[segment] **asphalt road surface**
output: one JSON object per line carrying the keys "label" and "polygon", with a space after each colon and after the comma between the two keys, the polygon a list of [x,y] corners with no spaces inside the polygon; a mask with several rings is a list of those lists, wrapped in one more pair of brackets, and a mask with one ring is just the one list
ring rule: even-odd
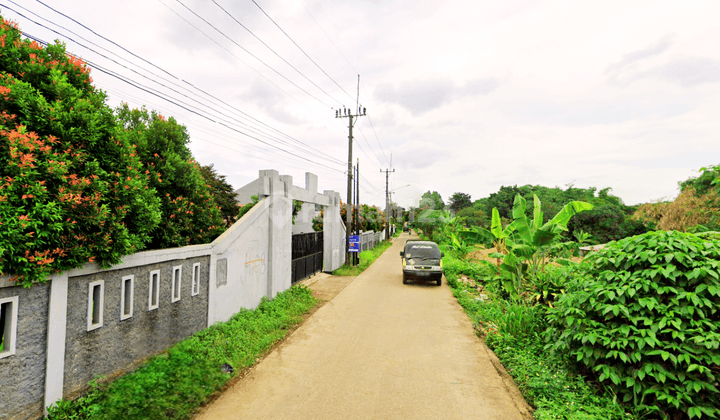
{"label": "asphalt road surface", "polygon": [[475,335],[470,321],[453,296],[444,279],[441,287],[429,282],[403,285],[399,252],[409,236],[405,232],[372,266],[352,281],[326,275],[324,286],[333,289],[333,281],[345,282],[338,294],[318,310],[282,344],[257,365],[252,371],[201,412],[195,419],[341,419],[531,419],[530,408],[492,354]]}

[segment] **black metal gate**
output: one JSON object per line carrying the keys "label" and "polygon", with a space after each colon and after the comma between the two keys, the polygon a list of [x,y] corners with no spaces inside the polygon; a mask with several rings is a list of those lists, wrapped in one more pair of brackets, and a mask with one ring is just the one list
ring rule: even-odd
{"label": "black metal gate", "polygon": [[293,284],[310,276],[317,272],[321,271],[323,267],[323,232],[314,232],[312,233],[296,234],[292,236],[292,253],[291,276]]}

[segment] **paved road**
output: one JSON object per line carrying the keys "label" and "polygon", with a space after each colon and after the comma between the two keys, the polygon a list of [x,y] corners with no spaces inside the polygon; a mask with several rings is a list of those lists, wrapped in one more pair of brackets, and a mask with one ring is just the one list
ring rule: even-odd
{"label": "paved road", "polygon": [[[255,369],[199,414],[195,419],[342,419],[532,419],[529,408],[509,379],[501,376],[492,361],[493,356],[474,334],[471,324],[444,281],[440,288],[431,283],[402,285],[399,251],[409,236],[403,234],[372,266],[350,283],[315,313],[280,346],[257,365]],[[324,280],[326,288],[335,278],[331,276]]]}

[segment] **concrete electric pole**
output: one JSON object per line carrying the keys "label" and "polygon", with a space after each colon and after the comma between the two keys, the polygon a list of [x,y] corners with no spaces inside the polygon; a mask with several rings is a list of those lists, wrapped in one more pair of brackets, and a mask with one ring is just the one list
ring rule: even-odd
{"label": "concrete electric pole", "polygon": [[357,112],[354,116],[351,109],[346,109],[344,106],[342,110],[336,110],[336,118],[349,118],[349,122],[348,126],[349,130],[348,162],[347,183],[346,223],[346,264],[350,266],[351,254],[349,251],[349,241],[351,232],[353,187],[353,176],[352,153],[352,148],[353,136],[352,132],[354,124],[354,119],[366,115],[366,108],[358,106]]}
{"label": "concrete electric pole", "polygon": [[389,202],[389,173],[391,172],[395,173],[395,169],[389,170],[390,169],[384,170],[381,169],[380,172],[386,172],[386,209],[385,213],[386,219],[386,239],[389,239],[390,235],[390,225]]}

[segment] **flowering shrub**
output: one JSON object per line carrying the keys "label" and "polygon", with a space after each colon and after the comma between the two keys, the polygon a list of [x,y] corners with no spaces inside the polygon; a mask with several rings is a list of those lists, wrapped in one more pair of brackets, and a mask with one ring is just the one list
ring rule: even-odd
{"label": "flowering shrub", "polygon": [[208,243],[225,231],[225,222],[222,217],[220,208],[213,198],[210,187],[201,173],[199,164],[194,160],[188,147],[189,137],[185,127],[177,123],[173,117],[167,118],[155,112],[149,112],[144,109],[130,109],[125,103],[115,111],[121,125],[121,136],[136,147],[137,154],[146,166],[144,174],[151,189],[156,190],[161,202],[163,222],[154,232],[149,248],[163,248]]}
{"label": "flowering shrub", "polygon": [[0,18],[0,273],[12,274],[15,281],[28,287],[35,281],[44,281],[49,274],[81,266],[94,261],[105,267],[118,263],[121,256],[142,249],[151,238],[150,234],[160,221],[160,201],[148,184],[138,155],[126,138],[116,136],[117,127],[112,110],[105,104],[106,94],[93,88],[89,69],[81,59],[68,55],[63,44],[57,43],[46,48],[21,37],[16,24]]}

